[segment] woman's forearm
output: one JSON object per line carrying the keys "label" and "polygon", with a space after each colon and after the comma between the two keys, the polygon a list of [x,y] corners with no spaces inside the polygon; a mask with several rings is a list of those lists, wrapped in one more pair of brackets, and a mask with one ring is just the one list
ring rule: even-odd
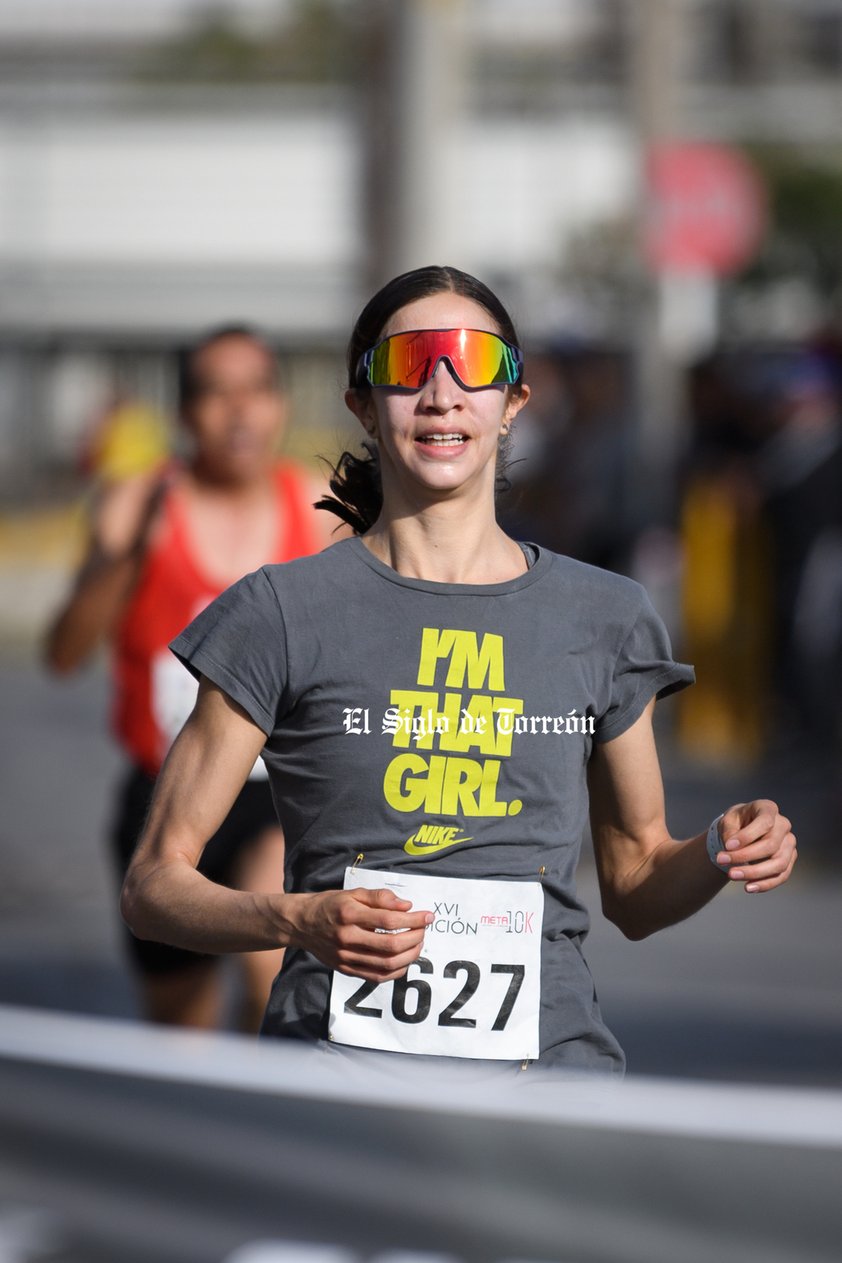
{"label": "woman's forearm", "polygon": [[630,939],[639,940],[694,914],[719,893],[728,882],[727,870],[720,872],[713,866],[707,853],[705,833],[685,841],[667,838],[648,853],[640,863],[625,874],[614,873],[601,882],[604,914]]}
{"label": "woman's forearm", "polygon": [[121,913],[135,936],[198,952],[219,953],[276,949],[290,944],[292,927],[287,914],[296,896],[238,891],[212,882],[186,861],[172,861],[165,863],[132,865],[126,878],[121,895]]}
{"label": "woman's forearm", "polygon": [[647,839],[646,834],[619,836],[616,830],[602,828],[602,844],[597,848],[600,866],[600,882],[606,914],[628,938],[639,939],[682,920],[700,909],[728,884],[741,884],[747,893],[752,895],[774,890],[788,880],[797,858],[797,844],[790,822],[771,800],[761,799],[729,806],[717,823],[719,849],[709,855],[705,833],[680,843],[669,837]]}
{"label": "woman's forearm", "polygon": [[422,949],[425,931],[434,916],[429,909],[416,909],[387,889],[342,890],[294,894],[261,894],[237,891],[211,883],[184,860],[161,865],[133,865],[125,884],[121,904],[124,917],[136,935],[189,950],[208,953],[251,951],[291,946],[304,948],[329,968],[379,983],[401,976]]}

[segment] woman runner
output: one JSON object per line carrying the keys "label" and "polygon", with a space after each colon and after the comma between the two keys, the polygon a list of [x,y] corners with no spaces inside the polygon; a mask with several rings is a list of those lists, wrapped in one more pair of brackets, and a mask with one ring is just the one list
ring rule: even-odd
{"label": "woman runner", "polygon": [[[731,882],[756,894],[787,881],[797,854],[789,822],[769,800],[733,805],[697,836],[679,841],[669,835],[651,719],[656,699],[692,682],[692,668],[673,661],[664,627],[638,583],[507,537],[494,518],[500,448],[529,396],[516,333],[504,307],[486,285],[455,269],[434,267],[409,272],[386,285],[364,308],[349,343],[347,404],[366,431],[366,457],[344,456],[331,486],[341,502],[332,505],[358,532],[318,556],[263,568],[233,586],[176,638],[174,651],[201,680],[198,702],[164,766],[147,827],[124,886],[123,912],[136,933],[200,951],[288,950],[263,1021],[263,1033],[311,1041],[325,1048],[478,1059],[518,1068],[530,1063],[607,1074],[623,1072],[623,1053],[602,1019],[582,951],[589,918],[575,891],[574,872],[589,811],[604,912],[633,940],[690,916]],[[249,893],[216,886],[196,871],[202,851],[262,752],[286,839],[286,885],[273,893]]]}

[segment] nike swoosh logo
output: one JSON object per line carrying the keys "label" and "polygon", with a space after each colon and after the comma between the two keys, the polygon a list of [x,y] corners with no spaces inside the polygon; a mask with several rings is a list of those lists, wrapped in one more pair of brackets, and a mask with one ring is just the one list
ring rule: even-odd
{"label": "nike swoosh logo", "polygon": [[417,842],[411,838],[405,844],[403,849],[408,854],[417,856],[431,853],[443,850],[459,844],[466,841],[473,840],[469,837],[461,837],[443,841],[427,842]]}

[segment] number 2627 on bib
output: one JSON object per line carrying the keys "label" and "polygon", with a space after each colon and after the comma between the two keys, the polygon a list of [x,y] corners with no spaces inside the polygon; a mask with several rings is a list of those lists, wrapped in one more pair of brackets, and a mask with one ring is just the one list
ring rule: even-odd
{"label": "number 2627 on bib", "polygon": [[540,971],[543,892],[540,883],[458,879],[346,868],[344,888],[388,889],[413,904],[413,910],[431,910],[435,918],[427,930],[420,956],[400,980],[378,984],[334,972],[332,979],[328,1037],[333,1041],[359,1047],[418,1054],[501,1060],[537,1059],[539,1050]]}

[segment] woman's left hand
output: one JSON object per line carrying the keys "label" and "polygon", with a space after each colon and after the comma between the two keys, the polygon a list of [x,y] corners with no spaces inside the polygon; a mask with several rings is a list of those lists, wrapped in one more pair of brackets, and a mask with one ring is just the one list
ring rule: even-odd
{"label": "woman's left hand", "polygon": [[769,800],[756,800],[749,803],[736,804],[725,812],[719,824],[719,832],[723,846],[716,859],[732,881],[744,882],[747,893],[765,892],[785,883],[790,875],[797,857],[796,840],[791,828],[791,822],[779,812],[777,805]]}

